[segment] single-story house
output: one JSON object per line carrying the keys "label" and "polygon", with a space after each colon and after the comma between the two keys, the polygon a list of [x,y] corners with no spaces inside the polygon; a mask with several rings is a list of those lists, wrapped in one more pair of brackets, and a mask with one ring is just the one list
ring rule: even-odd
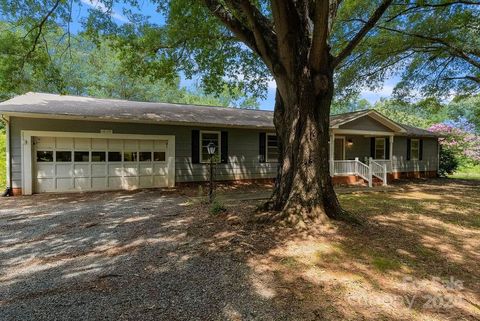
{"label": "single-story house", "polygon": [[[0,103],[0,113],[6,123],[7,135],[7,186],[16,194],[30,195],[34,193],[128,189],[173,186],[180,183],[206,181],[209,173],[207,146],[212,141],[217,147],[216,180],[274,179],[278,164],[277,141],[273,124],[273,113],[268,111],[161,103],[140,102],[38,93],[28,93]],[[331,116],[330,143],[330,170],[335,183],[349,183],[362,179],[370,183],[376,178],[386,184],[389,179],[414,176],[436,176],[438,168],[438,136],[429,131],[397,123],[372,109]]]}

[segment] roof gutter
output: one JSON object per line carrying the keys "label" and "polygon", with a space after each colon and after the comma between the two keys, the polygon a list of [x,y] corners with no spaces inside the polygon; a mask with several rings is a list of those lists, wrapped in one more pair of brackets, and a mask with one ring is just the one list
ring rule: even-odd
{"label": "roof gutter", "polygon": [[1,115],[1,117],[5,124],[6,132],[6,187],[5,191],[1,194],[2,197],[11,196],[13,196],[11,173],[11,159],[10,154],[11,156],[10,135],[10,120],[8,116]]}

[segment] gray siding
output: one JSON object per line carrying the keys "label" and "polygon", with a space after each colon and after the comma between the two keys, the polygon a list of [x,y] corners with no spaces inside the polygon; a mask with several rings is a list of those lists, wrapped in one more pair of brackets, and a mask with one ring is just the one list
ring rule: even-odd
{"label": "gray siding", "polygon": [[392,130],[377,121],[373,119],[369,116],[364,116],[350,122],[344,125],[339,126],[339,128],[344,129],[360,130],[375,131],[391,132]]}
{"label": "gray siding", "polygon": [[436,138],[421,138],[423,141],[423,160],[407,160],[407,137],[394,137],[393,160],[393,170],[400,172],[425,171],[436,171],[438,168],[438,146]]}
{"label": "gray siding", "polygon": [[364,162],[365,158],[370,157],[370,138],[362,136],[351,136],[345,136],[345,141],[352,140],[353,144],[350,147],[346,145],[345,148],[345,158],[348,160],[352,160],[358,157],[360,161]]}
{"label": "gray siding", "polygon": [[[204,181],[208,180],[208,164],[191,164],[191,133],[192,129],[209,130],[226,130],[229,134],[229,162],[225,164],[217,164],[216,179],[222,180],[270,178],[276,177],[277,162],[265,163],[259,163],[259,133],[264,130],[246,129],[204,128],[184,126],[168,126],[149,124],[102,122],[67,120],[42,119],[11,117],[12,177],[12,188],[18,188],[22,187],[21,158],[21,130],[99,133],[101,129],[110,130],[119,134],[170,135],[176,135],[176,182],[185,182]],[[438,160],[437,155],[437,138],[423,138],[424,142],[423,161],[406,161],[407,148],[406,137],[395,136],[394,140],[393,157],[393,169],[400,172],[413,171],[437,171]],[[357,157],[363,161],[370,156],[370,138],[361,136],[345,135],[346,140],[352,139],[353,143],[351,147],[346,146],[346,159],[353,159]]]}
{"label": "gray siding", "polygon": [[217,164],[216,179],[221,180],[244,179],[271,178],[276,176],[277,163],[259,163],[259,157],[259,134],[262,130],[188,127],[184,126],[167,126],[150,124],[102,122],[67,120],[41,119],[11,117],[12,160],[12,188],[18,188],[22,187],[21,158],[21,130],[72,132],[79,132],[98,133],[103,129],[112,131],[118,134],[169,135],[174,135],[176,139],[175,149],[176,157],[176,182],[208,181],[208,164],[191,164],[191,131],[195,129],[206,130],[228,131],[229,162],[225,164]]}

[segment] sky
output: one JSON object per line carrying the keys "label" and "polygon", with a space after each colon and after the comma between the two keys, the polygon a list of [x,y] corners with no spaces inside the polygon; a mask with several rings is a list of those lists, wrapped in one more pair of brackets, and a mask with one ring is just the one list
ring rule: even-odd
{"label": "sky", "polygon": [[[390,78],[392,79],[387,79],[383,87],[377,91],[371,91],[366,89],[361,92],[360,97],[373,104],[381,98],[390,97],[393,89],[398,80],[397,78]],[[98,2],[98,0],[81,0],[82,6],[77,5],[74,9],[75,14],[74,17],[75,23],[71,25],[73,32],[80,30],[81,28],[79,21],[86,16],[89,8],[96,8],[102,10],[106,10],[103,4]],[[165,19],[160,13],[156,12],[156,6],[147,0],[140,1],[141,12],[143,15],[150,16],[150,21],[153,23],[160,24],[164,23]],[[263,110],[273,110],[274,106],[275,90],[275,83],[273,80],[269,82],[267,95],[265,99],[259,101],[259,108]],[[124,5],[115,5],[111,14],[114,20],[118,23],[127,23],[128,19],[123,15],[123,8],[131,8]],[[193,90],[196,82],[197,81],[186,79],[182,77],[180,85]],[[139,12],[138,10],[132,9],[133,10]]]}
{"label": "sky", "polygon": [[[398,79],[394,78],[390,78],[392,79],[387,79],[382,89],[377,91],[373,91],[365,89],[360,94],[360,99],[365,99],[372,104],[381,99],[382,98],[389,98],[391,95],[394,87],[398,80]],[[270,82],[268,89],[267,98],[260,101],[260,109],[265,110],[273,110],[275,97],[275,91],[276,87],[274,82]]]}

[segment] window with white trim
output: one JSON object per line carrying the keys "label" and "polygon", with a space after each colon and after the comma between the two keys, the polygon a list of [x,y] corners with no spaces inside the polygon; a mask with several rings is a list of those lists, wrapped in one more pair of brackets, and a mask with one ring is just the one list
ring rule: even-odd
{"label": "window with white trim", "polygon": [[411,139],[410,150],[410,159],[413,160],[419,160],[420,145],[419,140],[420,139]]}
{"label": "window with white trim", "polygon": [[375,138],[375,159],[385,159],[385,138]]}
{"label": "window with white trim", "polygon": [[277,162],[278,160],[279,155],[278,146],[277,136],[274,134],[267,134],[266,137],[266,161],[269,162]]}
{"label": "window with white trim", "polygon": [[214,162],[219,162],[221,153],[220,152],[221,137],[220,132],[212,131],[201,131],[200,134],[200,160],[203,164],[204,163],[210,162],[210,154],[209,156],[207,147],[210,142],[214,143],[216,147],[214,158]]}

